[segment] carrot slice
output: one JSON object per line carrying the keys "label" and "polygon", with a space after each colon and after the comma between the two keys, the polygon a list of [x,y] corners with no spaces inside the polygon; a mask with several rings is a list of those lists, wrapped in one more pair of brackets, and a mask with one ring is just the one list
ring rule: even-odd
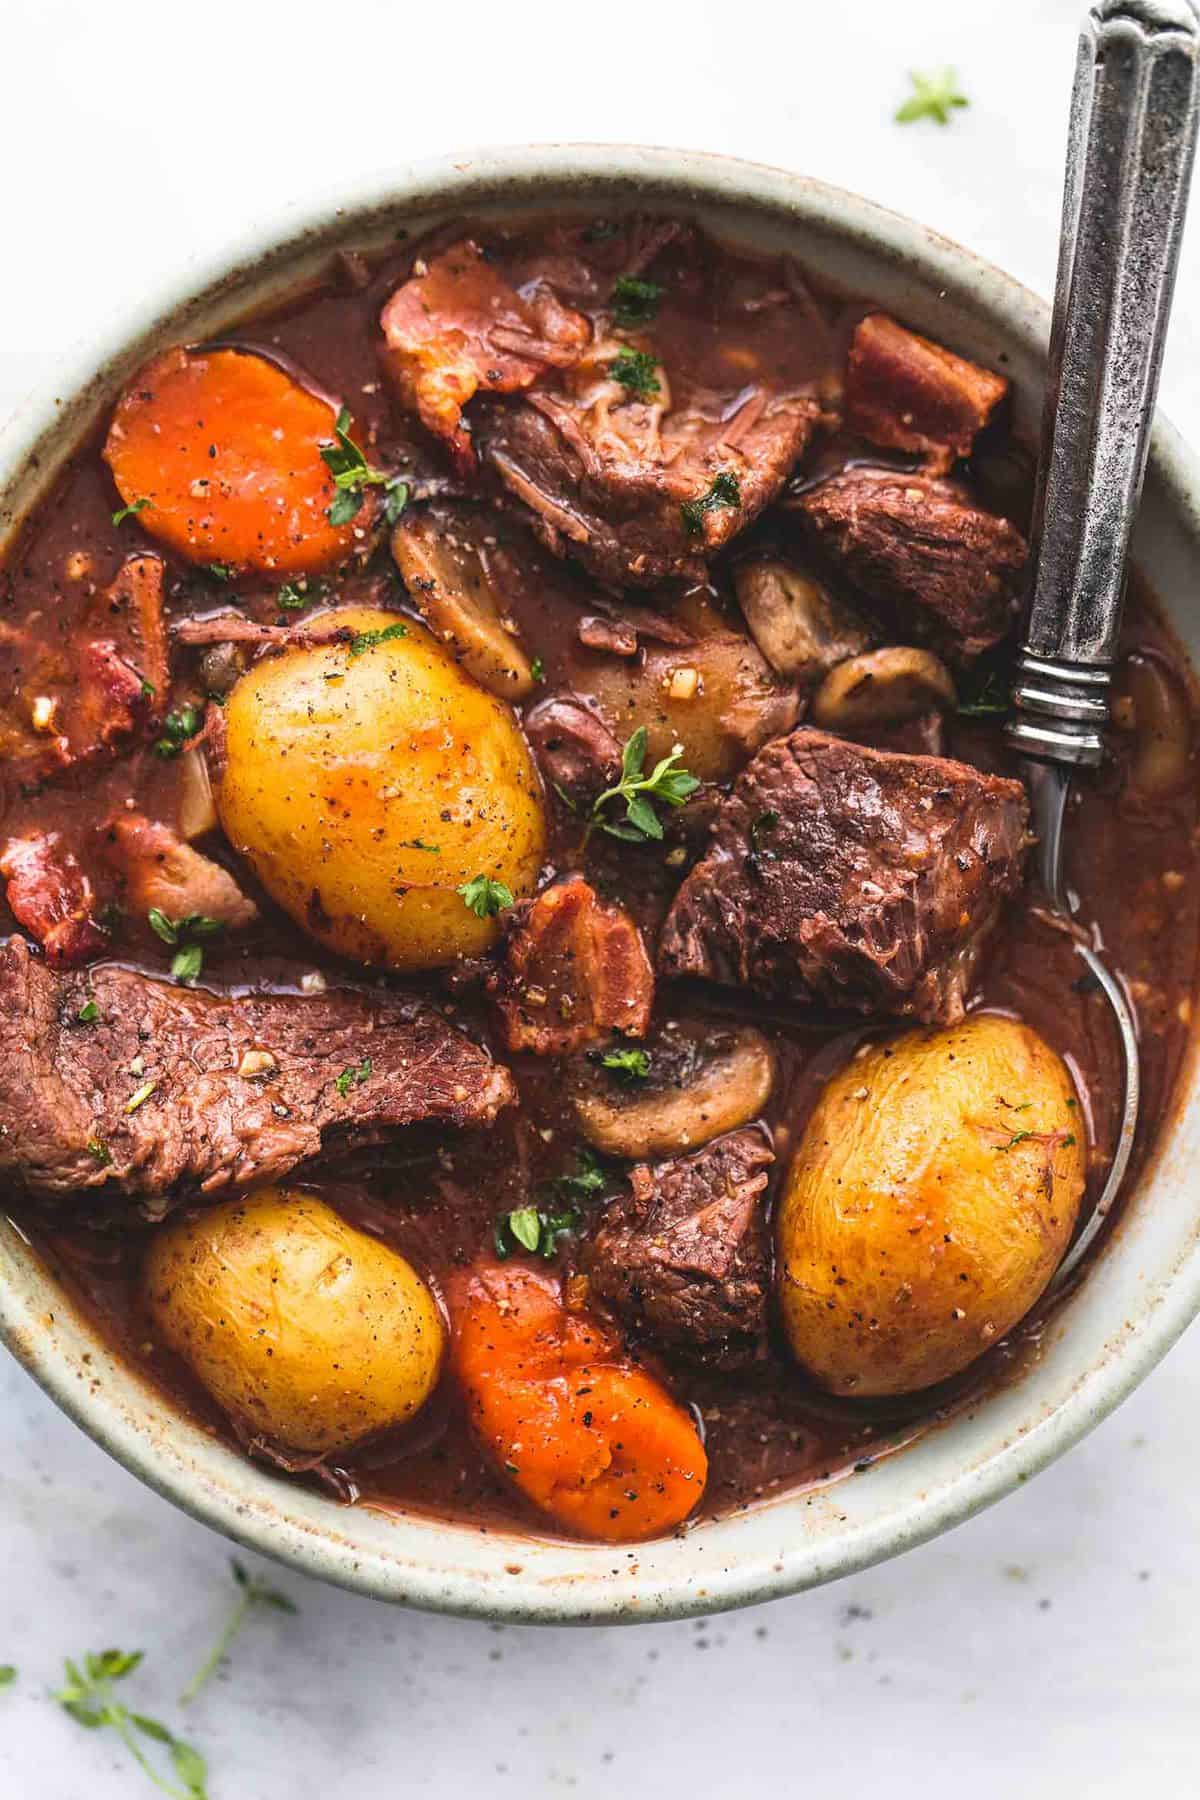
{"label": "carrot slice", "polygon": [[587,1537],[609,1542],[635,1541],[670,1531],[690,1514],[703,1492],[707,1474],[706,1454],[692,1419],[654,1378],[634,1365],[598,1320],[564,1305],[560,1283],[552,1274],[520,1263],[480,1265],[456,1278],[449,1295],[454,1328],[454,1364],[479,1435],[519,1488],[562,1525]]}
{"label": "carrot slice", "polygon": [[335,527],[326,516],[337,491],[319,447],[334,440],[334,408],[262,357],[243,351],[190,352],[178,347],[165,352],[139,373],[116,406],[104,452],[123,502],[136,509],[138,525],[195,564],[218,563],[237,571],[288,575],[318,570],[346,556],[355,543],[355,529],[370,521],[378,501],[368,495],[357,517]]}

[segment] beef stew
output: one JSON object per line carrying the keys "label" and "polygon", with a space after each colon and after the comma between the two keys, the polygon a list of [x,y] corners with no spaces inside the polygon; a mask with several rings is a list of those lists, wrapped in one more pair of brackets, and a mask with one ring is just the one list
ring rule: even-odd
{"label": "beef stew", "polygon": [[[845,1469],[907,1439],[1033,1353],[1039,1297],[1105,1172],[1121,1086],[1106,1010],[1030,881],[1027,802],[999,734],[1020,593],[1029,467],[1006,431],[1007,383],[791,262],[719,244],[686,220],[631,217],[463,227],[353,267],[211,345],[177,345],[143,369],[22,531],[0,570],[0,734],[4,743],[1,866],[11,934],[0,954],[0,1152],[14,1217],[135,1364],[246,1453],[353,1500],[613,1541],[636,1540]],[[1198,939],[1192,677],[1146,595],[1133,592],[1108,762],[1077,794],[1070,878],[1139,1008],[1145,1098],[1137,1157],[1154,1147],[1188,1040]]]}

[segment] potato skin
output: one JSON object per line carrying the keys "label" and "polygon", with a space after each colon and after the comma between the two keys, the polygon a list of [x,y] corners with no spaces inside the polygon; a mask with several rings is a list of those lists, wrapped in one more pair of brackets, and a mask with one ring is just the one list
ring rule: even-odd
{"label": "potato skin", "polygon": [[778,1213],[778,1271],[783,1322],[793,1353],[821,1386],[838,1395],[865,1397],[906,1393],[945,1380],[968,1365],[1023,1317],[1043,1291],[1068,1244],[1084,1188],[1086,1153],[1083,1118],[1066,1065],[1030,1027],[1001,1015],[977,1014],[950,1028],[914,1031],[862,1053],[828,1082],[805,1130],[788,1173]]}
{"label": "potato skin", "polygon": [[311,935],[356,961],[408,971],[435,967],[486,950],[498,935],[496,919],[478,919],[455,890],[480,873],[504,883],[518,899],[532,892],[545,846],[545,818],[539,778],[515,717],[505,703],[477,686],[420,625],[374,609],[341,608],[312,621],[321,630],[345,627],[357,634],[403,626],[405,632],[353,655],[347,642],[298,646],[258,663],[238,680],[227,701],[225,764],[215,795],[221,826],[276,901]]}
{"label": "potato skin", "polygon": [[160,1336],[191,1368],[211,1394],[244,1430],[296,1451],[322,1453],[346,1448],[368,1435],[411,1418],[427,1400],[437,1381],[447,1337],[440,1311],[426,1283],[400,1254],[349,1225],[325,1203],[303,1191],[270,1187],[159,1229],[152,1240],[143,1269],[143,1297]]}

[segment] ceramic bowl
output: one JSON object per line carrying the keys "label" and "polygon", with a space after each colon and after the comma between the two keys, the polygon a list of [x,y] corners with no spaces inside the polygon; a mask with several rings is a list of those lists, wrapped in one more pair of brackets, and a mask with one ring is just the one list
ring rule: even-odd
{"label": "ceramic bowl", "polygon": [[[495,1620],[573,1622],[660,1620],[773,1598],[862,1569],[956,1525],[1044,1467],[1111,1411],[1153,1367],[1200,1307],[1195,1173],[1200,1156],[1200,1093],[1190,1064],[1158,1154],[1086,1279],[1045,1330],[1040,1357],[1023,1375],[897,1453],[821,1488],[789,1494],[661,1542],[630,1548],[543,1541],[431,1519],[342,1506],[245,1460],[183,1417],[110,1352],[9,1223],[0,1224],[0,1329],[9,1347],[64,1410],[131,1471],[191,1514],[250,1548],[374,1597]],[[1035,439],[1049,318],[1047,306],[1005,275],[928,229],[820,182],[718,156],[616,147],[540,147],[472,153],[376,178],[252,233],[213,269],[192,272],[104,340],[63,361],[51,384],[0,435],[0,542],[42,492],[136,367],[165,344],[205,336],[320,272],[338,248],[386,242],[460,214],[510,214],[556,207],[656,207],[695,214],[722,234],[766,247],[786,246],[844,290],[869,294],[916,326],[1014,379],[1018,431]],[[1200,616],[1192,601],[1200,559],[1197,473],[1173,432],[1160,422],[1155,433],[1135,554],[1194,660],[1200,645]]]}

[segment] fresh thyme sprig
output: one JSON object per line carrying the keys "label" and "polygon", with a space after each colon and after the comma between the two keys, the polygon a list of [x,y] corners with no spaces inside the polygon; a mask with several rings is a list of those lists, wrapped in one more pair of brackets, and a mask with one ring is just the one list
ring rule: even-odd
{"label": "fresh thyme sprig", "polygon": [[[646,775],[644,771],[648,736],[646,728],[639,725],[623,747],[621,779],[597,798],[592,809],[591,824],[624,841],[637,842],[663,839],[664,828],[652,802],[678,808],[701,786],[700,781],[680,765],[681,747],[677,746]],[[614,819],[604,811],[612,802],[624,800],[625,819]]]}

